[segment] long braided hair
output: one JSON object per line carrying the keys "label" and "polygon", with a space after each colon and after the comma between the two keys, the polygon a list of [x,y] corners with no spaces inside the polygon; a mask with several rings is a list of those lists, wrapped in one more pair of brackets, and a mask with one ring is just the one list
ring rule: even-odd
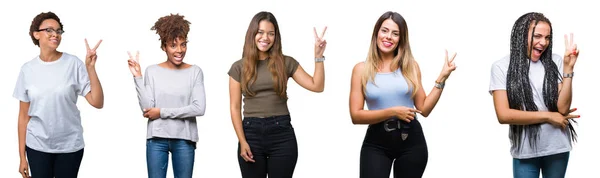
{"label": "long braided hair", "polygon": [[[509,106],[512,109],[528,111],[538,111],[538,107],[534,103],[531,85],[530,86],[529,74],[530,56],[527,54],[532,54],[533,44],[533,34],[538,23],[543,22],[548,23],[550,27],[549,43],[546,49],[542,54],[539,60],[542,62],[545,72],[543,86],[543,95],[544,103],[550,112],[558,112],[558,108],[557,103],[559,94],[558,87],[558,80],[562,81],[557,65],[552,61],[552,30],[550,21],[541,13],[531,12],[521,16],[515,23],[511,32],[510,51],[510,62],[507,77],[507,91]],[[522,147],[521,135],[527,134],[530,146],[535,149],[541,124],[534,124],[530,125],[510,125],[509,134],[513,149],[515,146],[519,151]],[[575,141],[577,135],[571,122],[575,120],[569,120],[568,131],[572,139]],[[532,33],[529,34],[529,27],[533,28]],[[529,46],[528,40],[531,40],[531,45]]]}

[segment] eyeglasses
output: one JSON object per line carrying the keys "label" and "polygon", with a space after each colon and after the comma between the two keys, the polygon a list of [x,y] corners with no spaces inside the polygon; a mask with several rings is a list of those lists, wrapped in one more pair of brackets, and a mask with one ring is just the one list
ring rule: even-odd
{"label": "eyeglasses", "polygon": [[37,30],[38,32],[43,31],[44,31],[48,33],[52,33],[54,32],[59,35],[61,35],[66,31],[64,31],[61,29],[55,30],[51,28],[46,28]]}

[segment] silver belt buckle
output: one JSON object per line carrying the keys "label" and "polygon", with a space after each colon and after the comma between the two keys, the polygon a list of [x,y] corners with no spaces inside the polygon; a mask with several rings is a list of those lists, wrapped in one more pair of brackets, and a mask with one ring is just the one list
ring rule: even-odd
{"label": "silver belt buckle", "polygon": [[389,127],[391,122],[394,122],[394,120],[389,119],[391,120],[386,120],[384,123],[384,128],[386,132],[390,132],[394,130],[399,129],[401,128],[401,124],[400,122],[396,120],[395,123],[396,121],[396,126],[394,127],[393,125],[392,128]]}

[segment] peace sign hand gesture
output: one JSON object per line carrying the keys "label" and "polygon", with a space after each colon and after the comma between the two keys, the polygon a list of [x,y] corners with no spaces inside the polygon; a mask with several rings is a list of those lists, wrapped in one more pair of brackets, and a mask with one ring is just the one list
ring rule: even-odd
{"label": "peace sign hand gesture", "polygon": [[564,35],[565,43],[565,52],[563,61],[564,65],[565,73],[571,73],[573,72],[573,68],[577,60],[578,54],[579,56],[579,51],[576,44],[573,41],[573,33],[571,33],[569,39],[566,34]]}
{"label": "peace sign hand gesture", "polygon": [[317,33],[316,28],[313,28],[314,32],[315,40],[315,57],[318,58],[322,58],[326,47],[327,42],[323,39],[326,29],[327,31],[327,27],[325,27],[320,36]]}
{"label": "peace sign hand gesture", "polygon": [[456,52],[449,58],[447,49],[446,51],[445,49],[445,57],[444,66],[443,66],[441,74],[442,78],[447,79],[451,73],[452,72],[456,69],[456,64],[455,66],[454,60],[456,56]]}
{"label": "peace sign hand gesture", "polygon": [[99,41],[93,49],[91,49],[88,43],[87,39],[85,39],[86,48],[87,50],[85,64],[86,62],[86,66],[90,67],[94,67],[96,62],[97,57],[96,52],[96,50],[99,46],[102,41],[102,40]]}
{"label": "peace sign hand gesture", "polygon": [[129,58],[128,62],[129,68],[131,72],[134,77],[138,77],[141,76],[141,69],[139,63],[139,51],[136,52],[136,54],[135,58],[133,57],[129,51],[128,52]]}

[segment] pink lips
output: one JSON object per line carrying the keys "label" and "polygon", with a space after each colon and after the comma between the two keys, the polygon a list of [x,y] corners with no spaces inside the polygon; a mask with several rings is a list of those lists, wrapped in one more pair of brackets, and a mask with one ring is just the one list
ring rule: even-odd
{"label": "pink lips", "polygon": [[386,47],[391,47],[393,44],[394,43],[388,42],[383,42],[383,45]]}

